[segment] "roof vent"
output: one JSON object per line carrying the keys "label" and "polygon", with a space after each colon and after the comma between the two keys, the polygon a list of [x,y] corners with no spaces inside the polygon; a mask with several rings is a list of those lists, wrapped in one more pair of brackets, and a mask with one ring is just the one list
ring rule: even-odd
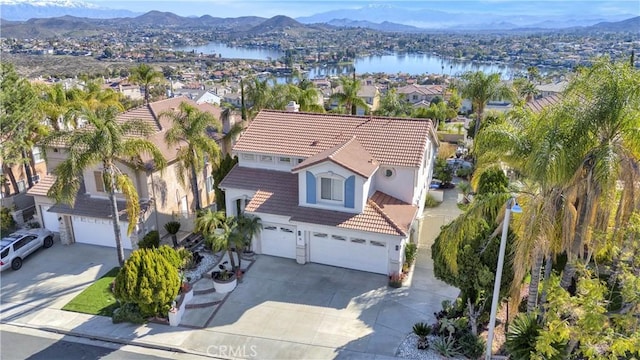
{"label": "roof vent", "polygon": [[285,110],[288,112],[299,112],[300,105],[298,104],[294,101],[291,101],[286,105]]}

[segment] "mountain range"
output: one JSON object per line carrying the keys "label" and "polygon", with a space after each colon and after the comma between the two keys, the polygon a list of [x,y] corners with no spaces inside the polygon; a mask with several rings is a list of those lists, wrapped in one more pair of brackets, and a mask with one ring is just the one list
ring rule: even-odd
{"label": "mountain range", "polygon": [[[326,24],[338,27],[356,27],[369,28],[381,31],[410,32],[419,32],[428,29],[453,30],[511,30],[523,28],[530,29],[553,29],[581,27],[610,22],[614,23],[631,18],[634,14],[603,15],[586,10],[576,13],[571,16],[562,15],[518,14],[517,9],[507,2],[495,2],[495,8],[490,11],[478,7],[476,2],[465,1],[465,12],[455,12],[451,6],[442,2],[427,2],[406,3],[402,6],[378,3],[353,9],[341,9],[333,10],[295,19],[296,24]],[[169,12],[152,11],[142,14],[126,10],[116,10],[77,0],[0,0],[0,13],[3,20],[20,21],[68,16],[79,18],[104,19],[117,19],[123,23],[134,22],[140,25],[153,25],[157,24],[181,26],[209,26],[214,25],[220,28],[250,25],[255,26],[268,19],[254,16],[246,16],[235,18],[218,18],[207,15],[196,17],[182,17]],[[585,1],[572,1],[574,5]],[[624,26],[620,26],[620,30],[625,30]],[[431,8],[424,8],[427,3]]]}

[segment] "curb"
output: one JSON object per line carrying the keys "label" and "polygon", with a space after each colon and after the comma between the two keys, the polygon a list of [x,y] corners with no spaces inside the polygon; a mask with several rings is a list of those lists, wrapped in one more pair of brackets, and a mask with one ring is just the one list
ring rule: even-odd
{"label": "curb", "polygon": [[[7,322],[8,323],[2,322],[8,325],[19,327],[32,329],[65,335],[92,340],[95,340],[125,345],[130,345],[145,348],[163,351],[178,353],[188,354],[205,357],[212,358],[211,356],[205,353],[190,350],[177,346],[167,346],[134,340],[130,340],[115,338],[99,335],[91,335],[74,331],[49,327],[35,326],[27,324]],[[225,358],[217,358],[221,360]]]}

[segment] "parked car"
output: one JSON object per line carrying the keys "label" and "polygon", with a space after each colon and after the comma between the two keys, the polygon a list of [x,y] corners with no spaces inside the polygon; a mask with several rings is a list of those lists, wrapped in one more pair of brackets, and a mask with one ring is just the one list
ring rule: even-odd
{"label": "parked car", "polygon": [[54,242],[54,235],[51,231],[41,228],[36,229],[20,230],[2,238],[0,241],[0,271],[10,267],[14,270],[19,270],[22,266],[23,260],[32,253],[41,247],[48,248],[52,246]]}

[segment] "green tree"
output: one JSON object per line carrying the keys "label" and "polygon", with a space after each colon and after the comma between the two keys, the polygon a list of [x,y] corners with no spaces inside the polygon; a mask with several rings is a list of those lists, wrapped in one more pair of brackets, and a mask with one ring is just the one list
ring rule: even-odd
{"label": "green tree", "polygon": [[300,106],[300,110],[306,112],[314,112],[323,113],[325,112],[324,107],[322,104],[322,95],[312,82],[306,79],[302,79],[296,86],[292,86],[290,92],[292,96],[291,100],[296,101]]}
{"label": "green tree", "polygon": [[195,231],[200,233],[204,236],[205,240],[211,247],[213,251],[227,251],[232,267],[235,271],[236,267],[233,251],[234,247],[242,249],[244,245],[242,235],[237,230],[238,225],[236,217],[230,216],[226,216],[224,211],[220,211],[214,212],[208,209],[195,220]]}
{"label": "green tree", "polygon": [[373,112],[374,114],[379,116],[398,117],[404,117],[411,113],[411,105],[405,100],[403,95],[398,94],[396,89],[391,89],[381,98],[379,108]]}
{"label": "green tree", "polygon": [[355,78],[355,75],[351,78],[344,76],[340,78],[340,87],[337,92],[333,93],[330,98],[333,102],[333,100],[337,101],[339,106],[344,107],[352,115],[356,115],[358,106],[364,109],[366,113],[368,106],[364,100],[357,95],[361,88],[361,81]]}
{"label": "green tree", "polygon": [[217,209],[226,210],[225,193],[219,186],[221,182],[231,170],[238,162],[237,156],[231,157],[228,153],[221,161],[216,164],[214,164],[213,173],[214,182],[215,198]]}
{"label": "green tree", "polygon": [[509,100],[513,99],[513,90],[502,82],[499,74],[495,73],[487,75],[481,71],[476,72],[468,72],[462,75],[462,82],[460,89],[462,96],[471,100],[473,108],[476,114],[474,136],[476,138],[481,123],[483,119],[484,110],[488,102],[493,99],[505,99]]}
{"label": "green tree", "polygon": [[119,166],[120,161],[124,159],[131,160],[136,164],[142,164],[141,154],[149,155],[156,169],[163,169],[166,165],[166,161],[157,147],[151,142],[141,137],[149,134],[150,130],[146,124],[139,120],[129,120],[123,124],[116,121],[117,109],[110,107],[93,110],[85,110],[82,115],[89,125],[81,129],[55,133],[46,140],[48,144],[63,142],[68,153],[67,158],[55,168],[54,173],[56,178],[47,195],[59,202],[74,204],[77,195],[82,181],[82,175],[85,170],[99,165],[103,173],[104,185],[109,197],[111,215],[119,264],[124,264],[124,252],[121,239],[119,213],[115,195],[117,189],[125,196],[129,225],[127,234],[131,234],[137,224],[140,214],[139,196],[133,182]]}
{"label": "green tree", "polygon": [[534,83],[524,78],[516,78],[513,83],[518,101],[518,103],[523,104],[531,101],[537,96],[539,92],[536,87]]}
{"label": "green tree", "polygon": [[165,133],[165,140],[169,146],[179,146],[177,157],[178,161],[177,170],[178,179],[183,186],[187,186],[184,175],[185,171],[190,171],[190,176],[191,188],[193,193],[195,209],[197,212],[201,207],[200,194],[198,183],[198,174],[203,172],[205,165],[205,158],[210,161],[217,162],[220,156],[221,152],[217,142],[207,133],[211,130],[216,128],[219,133],[222,129],[221,124],[212,114],[198,110],[197,108],[183,101],[179,107],[179,112],[171,111],[164,112],[159,116],[169,118],[172,122],[172,127]]}
{"label": "green tree", "polygon": [[136,303],[144,316],[161,316],[166,317],[172,302],[177,296],[180,285],[178,270],[156,249],[139,249],[134,251],[124,264],[116,277],[114,293],[116,298],[122,303]]}
{"label": "green tree", "polygon": [[35,90],[27,80],[18,76],[11,64],[1,63],[0,84],[0,138],[2,142],[0,149],[0,157],[3,161],[3,171],[11,182],[14,191],[18,191],[18,187],[13,170],[13,165],[23,165],[30,189],[33,185],[32,175],[35,171],[32,156],[32,149],[48,132],[48,128],[42,124],[40,115],[37,110],[39,101]]}
{"label": "green tree", "polygon": [[245,101],[251,106],[248,110],[248,118],[252,120],[259,111],[268,107],[271,94],[268,79],[260,80],[257,78],[252,78],[251,80],[244,84]]}
{"label": "green tree", "polygon": [[144,63],[143,63],[138,66],[131,69],[130,72],[129,81],[136,84],[143,86],[145,91],[145,103],[148,104],[150,99],[151,88],[155,85],[160,84],[164,79],[163,73]]}

